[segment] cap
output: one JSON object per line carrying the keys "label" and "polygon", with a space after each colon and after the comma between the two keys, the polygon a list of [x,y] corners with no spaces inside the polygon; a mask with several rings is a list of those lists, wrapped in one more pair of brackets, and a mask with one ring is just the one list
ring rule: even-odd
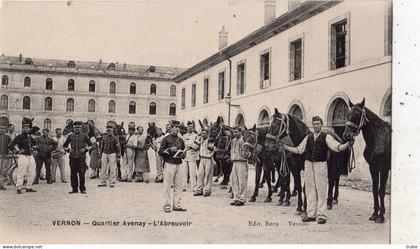
{"label": "cap", "polygon": [[32,123],[33,119],[28,119],[30,118],[23,117],[22,122],[22,127],[28,126],[31,127],[32,125]]}
{"label": "cap", "polygon": [[73,121],[73,125],[74,127],[78,126],[78,127],[82,126],[82,122],[80,121],[75,121],[74,123]]}
{"label": "cap", "polygon": [[192,126],[194,124],[190,121],[188,121],[187,124],[187,126]]}
{"label": "cap", "polygon": [[171,122],[171,127],[176,126],[180,127],[179,126],[181,125],[179,121],[173,120]]}
{"label": "cap", "polygon": [[113,129],[113,126],[111,125],[107,125],[106,128],[109,129],[107,128]]}
{"label": "cap", "polygon": [[323,119],[322,121],[321,117],[317,116],[315,116],[312,118],[312,122],[318,121],[322,123],[323,123]]}

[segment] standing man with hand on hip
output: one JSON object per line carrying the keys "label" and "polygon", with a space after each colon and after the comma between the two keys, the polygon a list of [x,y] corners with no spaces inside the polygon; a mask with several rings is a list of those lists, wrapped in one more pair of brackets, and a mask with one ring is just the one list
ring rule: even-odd
{"label": "standing man with hand on hip", "polygon": [[26,192],[35,192],[37,191],[32,189],[32,185],[35,178],[35,164],[34,153],[37,149],[36,142],[32,137],[30,133],[31,123],[24,118],[22,121],[22,133],[15,137],[9,145],[9,150],[14,151],[16,145],[18,148],[18,174],[16,186],[17,188],[17,194],[22,194],[21,190],[23,185],[24,180],[26,177]]}
{"label": "standing man with hand on hip", "polygon": [[[159,155],[163,156],[164,162],[164,212],[171,212],[171,205],[173,211],[188,211],[181,207],[181,197],[183,188],[184,180],[184,173],[182,170],[182,155],[181,151],[185,149],[184,141],[178,135],[180,123],[177,121],[171,121],[171,133],[163,138],[159,151]],[[170,190],[171,192],[171,186],[173,186],[173,199],[171,200]]]}
{"label": "standing man with hand on hip", "polygon": [[70,133],[63,145],[64,149],[70,152],[69,159],[71,179],[71,183],[72,191],[68,192],[71,194],[78,193],[79,188],[82,194],[86,194],[85,179],[85,173],[87,169],[86,158],[86,152],[92,147],[92,143],[87,135],[81,132],[82,122],[78,121],[73,123],[74,129],[74,133]]}
{"label": "standing man with hand on hip", "polygon": [[131,182],[134,171],[135,157],[135,153],[137,146],[137,137],[138,136],[134,135],[135,129],[134,127],[129,127],[128,129],[128,133],[129,133],[126,137],[126,142],[125,151],[123,157],[123,161],[121,164],[121,181],[124,182]]}
{"label": "standing man with hand on hip", "polygon": [[[111,188],[115,186],[117,175],[117,160],[120,160],[121,154],[121,149],[118,137],[113,134],[113,126],[109,125],[105,128],[107,129],[107,134],[102,137],[101,145],[100,147],[102,156],[101,159],[101,184],[98,185],[98,187],[107,187],[107,180],[109,180],[109,185]],[[109,175],[108,173],[109,170]]]}
{"label": "standing man with hand on hip", "polygon": [[232,190],[234,197],[234,201],[229,205],[238,206],[243,206],[246,200],[245,194],[246,195],[248,176],[248,167],[247,160],[241,153],[244,142],[241,133],[241,129],[238,125],[233,128],[233,138],[231,144],[231,159],[233,164],[232,169],[231,176],[232,186]]}
{"label": "standing man with hand on hip", "polygon": [[63,146],[65,141],[64,137],[62,136],[62,132],[61,128],[57,128],[56,131],[56,135],[53,139],[56,144],[57,144],[56,148],[52,153],[52,164],[51,177],[51,181],[54,182],[56,181],[56,173],[57,167],[59,168],[60,172],[61,181],[62,183],[66,183],[65,165],[64,154],[65,156],[65,151]]}
{"label": "standing man with hand on hip", "polygon": [[321,131],[323,125],[323,121],[318,115],[312,118],[312,124],[314,132],[307,135],[297,147],[291,147],[287,145],[283,145],[284,149],[296,154],[304,154],[305,158],[304,178],[308,205],[307,206],[307,216],[301,220],[304,222],[310,222],[315,221],[318,216],[318,224],[326,224],[327,198],[327,193],[328,181],[327,170],[328,150],[330,149],[336,152],[340,152],[345,150],[355,142],[351,141],[341,144],[330,135]]}
{"label": "standing man with hand on hip", "polygon": [[212,179],[214,168],[215,163],[213,158],[214,154],[214,146],[209,149],[208,142],[208,127],[203,126],[201,133],[201,140],[199,153],[200,157],[200,161],[198,174],[197,181],[197,188],[193,196],[202,196],[206,197],[211,195],[212,185]]}
{"label": "standing man with hand on hip", "polygon": [[56,150],[57,144],[54,140],[49,137],[49,130],[48,128],[44,128],[42,132],[42,135],[36,139],[37,144],[39,149],[38,152],[38,159],[36,163],[36,177],[34,183],[34,184],[38,184],[39,179],[40,177],[42,165],[45,164],[46,176],[47,184],[51,184],[52,183],[51,178],[51,163],[52,151]]}

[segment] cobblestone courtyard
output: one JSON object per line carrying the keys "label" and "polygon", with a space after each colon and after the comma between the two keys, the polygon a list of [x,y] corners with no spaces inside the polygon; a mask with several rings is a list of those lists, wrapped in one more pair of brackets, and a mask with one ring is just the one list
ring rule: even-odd
{"label": "cobblestone courtyard", "polygon": [[[162,201],[163,185],[156,183],[118,183],[115,188],[97,188],[98,180],[87,179],[87,195],[79,194],[68,195],[70,184],[60,183],[48,185],[43,181],[33,187],[39,192],[16,195],[15,189],[9,186],[8,191],[1,191],[0,214],[0,242],[5,243],[389,243],[390,219],[389,215],[390,195],[386,196],[388,210],[385,224],[376,224],[369,221],[372,203],[371,193],[342,186],[338,205],[328,212],[328,222],[324,226],[313,223],[301,223],[299,216],[294,215],[296,204],[296,197],[292,197],[292,205],[288,207],[275,206],[277,198],[273,198],[273,203],[263,203],[267,189],[260,191],[260,196],[255,203],[248,203],[243,207],[233,207],[229,205],[230,201],[228,191],[219,189],[218,182],[214,186],[212,197],[194,197],[189,189],[183,196],[183,205],[189,211],[164,213],[162,209]],[[248,188],[248,195],[253,190],[254,171],[250,170]],[[58,225],[54,223],[63,220],[71,222]],[[184,222],[178,226],[174,223],[169,224],[164,222]],[[258,223],[262,226],[250,226],[250,222]],[[119,222],[118,226],[113,226],[109,221]]]}

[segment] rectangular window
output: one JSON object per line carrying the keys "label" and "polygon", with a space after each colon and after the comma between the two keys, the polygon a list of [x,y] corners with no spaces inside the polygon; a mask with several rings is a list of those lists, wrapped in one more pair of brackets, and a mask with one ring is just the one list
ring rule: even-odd
{"label": "rectangular window", "polygon": [[245,64],[244,62],[237,65],[237,95],[241,95],[245,93]]}
{"label": "rectangular window", "polygon": [[223,71],[219,73],[218,78],[218,100],[223,100],[225,96],[224,97],[225,92],[224,94],[225,86],[225,71]]}
{"label": "rectangular window", "polygon": [[338,22],[331,25],[331,66],[330,64],[332,70],[344,67],[349,65],[349,39],[348,30],[347,19]]}
{"label": "rectangular window", "polygon": [[203,87],[204,91],[203,96],[203,104],[204,104],[208,103],[209,95],[209,78],[205,78],[204,81]]}
{"label": "rectangular window", "polygon": [[302,75],[302,39],[298,39],[290,43],[290,79],[291,81],[301,79]]}
{"label": "rectangular window", "polygon": [[181,109],[185,109],[185,92],[186,94],[185,88],[182,88],[181,95]]}
{"label": "rectangular window", "polygon": [[267,52],[260,55],[260,88],[262,89],[266,88],[270,86],[270,52]]}
{"label": "rectangular window", "polygon": [[192,85],[191,94],[191,107],[195,107],[196,103],[196,84],[194,84]]}

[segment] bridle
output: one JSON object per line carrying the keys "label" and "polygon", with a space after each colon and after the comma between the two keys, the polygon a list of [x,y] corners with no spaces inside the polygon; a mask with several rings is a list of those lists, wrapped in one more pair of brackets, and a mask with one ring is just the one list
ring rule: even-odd
{"label": "bridle", "polygon": [[285,133],[288,135],[289,133],[290,135],[289,126],[289,120],[288,115],[281,115],[280,117],[273,115],[273,119],[275,120],[279,120],[280,121],[280,125],[278,134],[276,135],[272,135],[268,133],[266,136],[266,139],[270,139],[275,141],[276,144],[278,144],[282,135]]}
{"label": "bridle", "polygon": [[256,146],[257,148],[258,142],[258,136],[257,132],[256,132],[249,130],[247,132],[254,134],[256,139],[255,140],[254,144],[252,144],[248,142],[244,142],[242,146],[242,148],[247,147],[252,148],[252,150],[255,150]]}
{"label": "bridle", "polygon": [[350,121],[346,121],[345,125],[356,129],[356,137],[360,132],[360,131],[369,121],[367,117],[365,108],[361,108],[357,106],[352,107],[360,110],[361,111],[361,115],[360,120],[358,125]]}

